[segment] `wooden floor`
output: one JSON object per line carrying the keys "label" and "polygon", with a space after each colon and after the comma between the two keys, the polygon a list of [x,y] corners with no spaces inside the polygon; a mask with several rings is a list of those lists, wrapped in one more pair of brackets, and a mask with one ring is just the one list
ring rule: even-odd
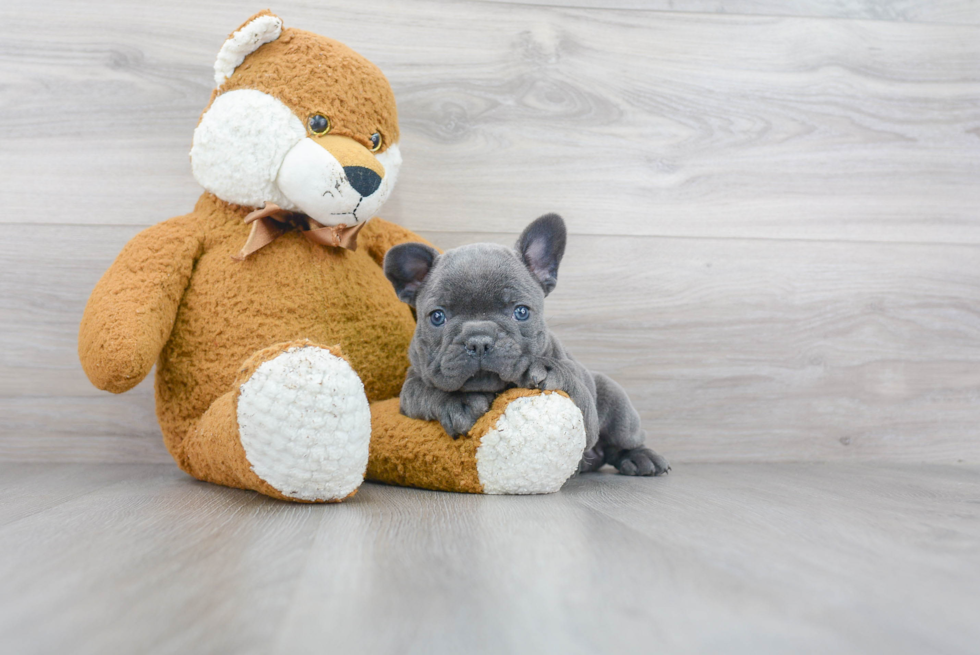
{"label": "wooden floor", "polygon": [[974,465],[760,464],[679,465],[666,479],[633,479],[605,473],[572,480],[559,494],[540,497],[485,497],[428,492],[366,484],[351,502],[332,506],[293,505],[192,481],[172,465],[0,464],[0,653],[596,653],[976,653],[980,634],[980,467]]}

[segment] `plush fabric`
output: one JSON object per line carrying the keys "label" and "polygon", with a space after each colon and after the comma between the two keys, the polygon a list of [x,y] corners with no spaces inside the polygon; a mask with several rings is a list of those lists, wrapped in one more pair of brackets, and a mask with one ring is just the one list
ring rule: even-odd
{"label": "plush fabric", "polygon": [[488,412],[480,418],[467,435],[456,439],[449,436],[436,421],[421,421],[407,418],[399,412],[398,398],[372,404],[372,427],[371,450],[367,474],[369,479],[391,484],[437,490],[473,493],[521,494],[550,493],[558,490],[575,469],[582,455],[586,440],[581,414],[563,392],[546,393],[525,389],[511,389],[499,395]]}
{"label": "plush fabric", "polygon": [[232,75],[236,68],[243,62],[245,57],[253,52],[263,45],[279,38],[282,31],[282,21],[267,9],[253,16],[237,30],[231,34],[223,45],[219,52],[214,65],[216,86],[219,86]]}
{"label": "plush fabric", "polygon": [[[300,29],[284,28],[279,38],[262,46],[248,56],[229,78],[212,93],[212,101],[221,94],[237,89],[259,89],[279,99],[305,121],[306,117],[321,112],[328,116],[332,123],[331,134],[349,137],[371,149],[370,136],[377,131],[382,135],[385,144],[394,144],[400,141],[397,112],[394,94],[380,69],[342,43]],[[248,19],[239,31],[261,15],[265,12]]]}
{"label": "plush fabric", "polygon": [[[157,414],[167,449],[184,471],[199,479],[290,500],[332,502],[351,496],[366,473],[379,481],[469,492],[484,491],[477,462],[481,437],[492,433],[513,399],[535,394],[520,390],[501,397],[473,437],[452,441],[437,423],[416,422],[397,413],[398,397],[409,364],[407,354],[415,323],[410,308],[399,301],[381,269],[386,251],[400,243],[423,240],[408,230],[375,217],[359,231],[355,250],[316,243],[291,228],[244,258],[239,256],[252,229],[243,219],[266,202],[292,208],[289,188],[280,185],[282,162],[299,147],[327,152],[327,163],[341,172],[324,193],[323,214],[331,217],[329,198],[346,203],[342,193],[331,193],[350,180],[346,166],[384,176],[376,202],[386,198],[401,162],[394,95],[380,70],[339,42],[287,27],[267,11],[254,16],[228,38],[215,64],[217,87],[195,135],[192,156],[196,175],[206,189],[191,213],[161,222],[139,233],[126,246],[93,290],[81,321],[78,348],[83,368],[95,386],[119,394],[140,383],[156,363]],[[554,492],[565,479],[559,474],[525,484],[525,475],[505,461],[526,454],[546,467],[576,467],[552,457],[575,449],[577,408],[566,399],[563,409],[533,410],[519,419],[521,435],[487,458],[503,463],[503,493]],[[541,430],[540,437],[560,445],[522,443],[535,437],[534,420],[555,424],[556,411],[566,418],[561,434]],[[331,118],[330,139],[306,132],[308,116],[319,113]],[[372,154],[370,136],[380,130],[384,146]],[[351,222],[341,216],[329,225]]]}
{"label": "plush fabric", "polygon": [[271,202],[283,208],[292,210],[297,208],[279,189],[277,182],[278,170],[288,153],[307,137],[307,129],[303,120],[296,116],[291,109],[275,97],[256,89],[239,89],[221,95],[215,99],[195,130],[190,155],[193,175],[201,185],[225,201],[248,206],[260,206],[265,202]]}

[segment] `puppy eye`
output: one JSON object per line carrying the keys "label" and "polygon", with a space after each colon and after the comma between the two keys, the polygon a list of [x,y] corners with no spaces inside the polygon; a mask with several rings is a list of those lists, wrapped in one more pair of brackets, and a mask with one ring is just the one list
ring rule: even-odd
{"label": "puppy eye", "polygon": [[377,131],[371,135],[370,139],[371,143],[371,152],[377,152],[382,147],[383,143],[383,138]]}
{"label": "puppy eye", "polygon": [[328,133],[331,129],[331,125],[329,119],[321,114],[317,114],[310,117],[308,121],[308,125],[310,130],[313,134],[320,135]]}
{"label": "puppy eye", "polygon": [[519,321],[526,321],[530,316],[530,311],[528,307],[523,305],[520,305],[515,308],[514,313],[514,318]]}
{"label": "puppy eye", "polygon": [[436,327],[440,326],[444,324],[446,318],[444,312],[441,310],[435,310],[429,314],[431,324]]}

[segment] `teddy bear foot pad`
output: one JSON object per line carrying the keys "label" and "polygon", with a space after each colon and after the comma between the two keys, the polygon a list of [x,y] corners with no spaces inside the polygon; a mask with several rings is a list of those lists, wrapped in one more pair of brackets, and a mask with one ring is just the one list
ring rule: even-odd
{"label": "teddy bear foot pad", "polygon": [[492,429],[482,436],[476,455],[476,464],[484,494],[543,494],[556,492],[576,469],[585,445],[585,432],[581,413],[571,400],[558,393],[517,398],[509,404]]}
{"label": "teddy bear foot pad", "polygon": [[363,480],[368,458],[371,429],[370,409],[361,380],[345,360],[320,347],[308,346],[291,348],[261,364],[241,386],[237,404],[237,417],[241,442],[254,473],[286,497],[309,501],[340,500],[354,493]]}

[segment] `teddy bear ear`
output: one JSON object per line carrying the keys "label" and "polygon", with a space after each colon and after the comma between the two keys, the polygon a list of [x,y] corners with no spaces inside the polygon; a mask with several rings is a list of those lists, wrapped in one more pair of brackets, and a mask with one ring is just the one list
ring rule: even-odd
{"label": "teddy bear ear", "polygon": [[216,86],[220,87],[234,72],[247,56],[263,45],[279,38],[282,31],[282,20],[268,10],[264,10],[248,19],[238,30],[231,34],[222,46],[214,63],[215,79]]}

